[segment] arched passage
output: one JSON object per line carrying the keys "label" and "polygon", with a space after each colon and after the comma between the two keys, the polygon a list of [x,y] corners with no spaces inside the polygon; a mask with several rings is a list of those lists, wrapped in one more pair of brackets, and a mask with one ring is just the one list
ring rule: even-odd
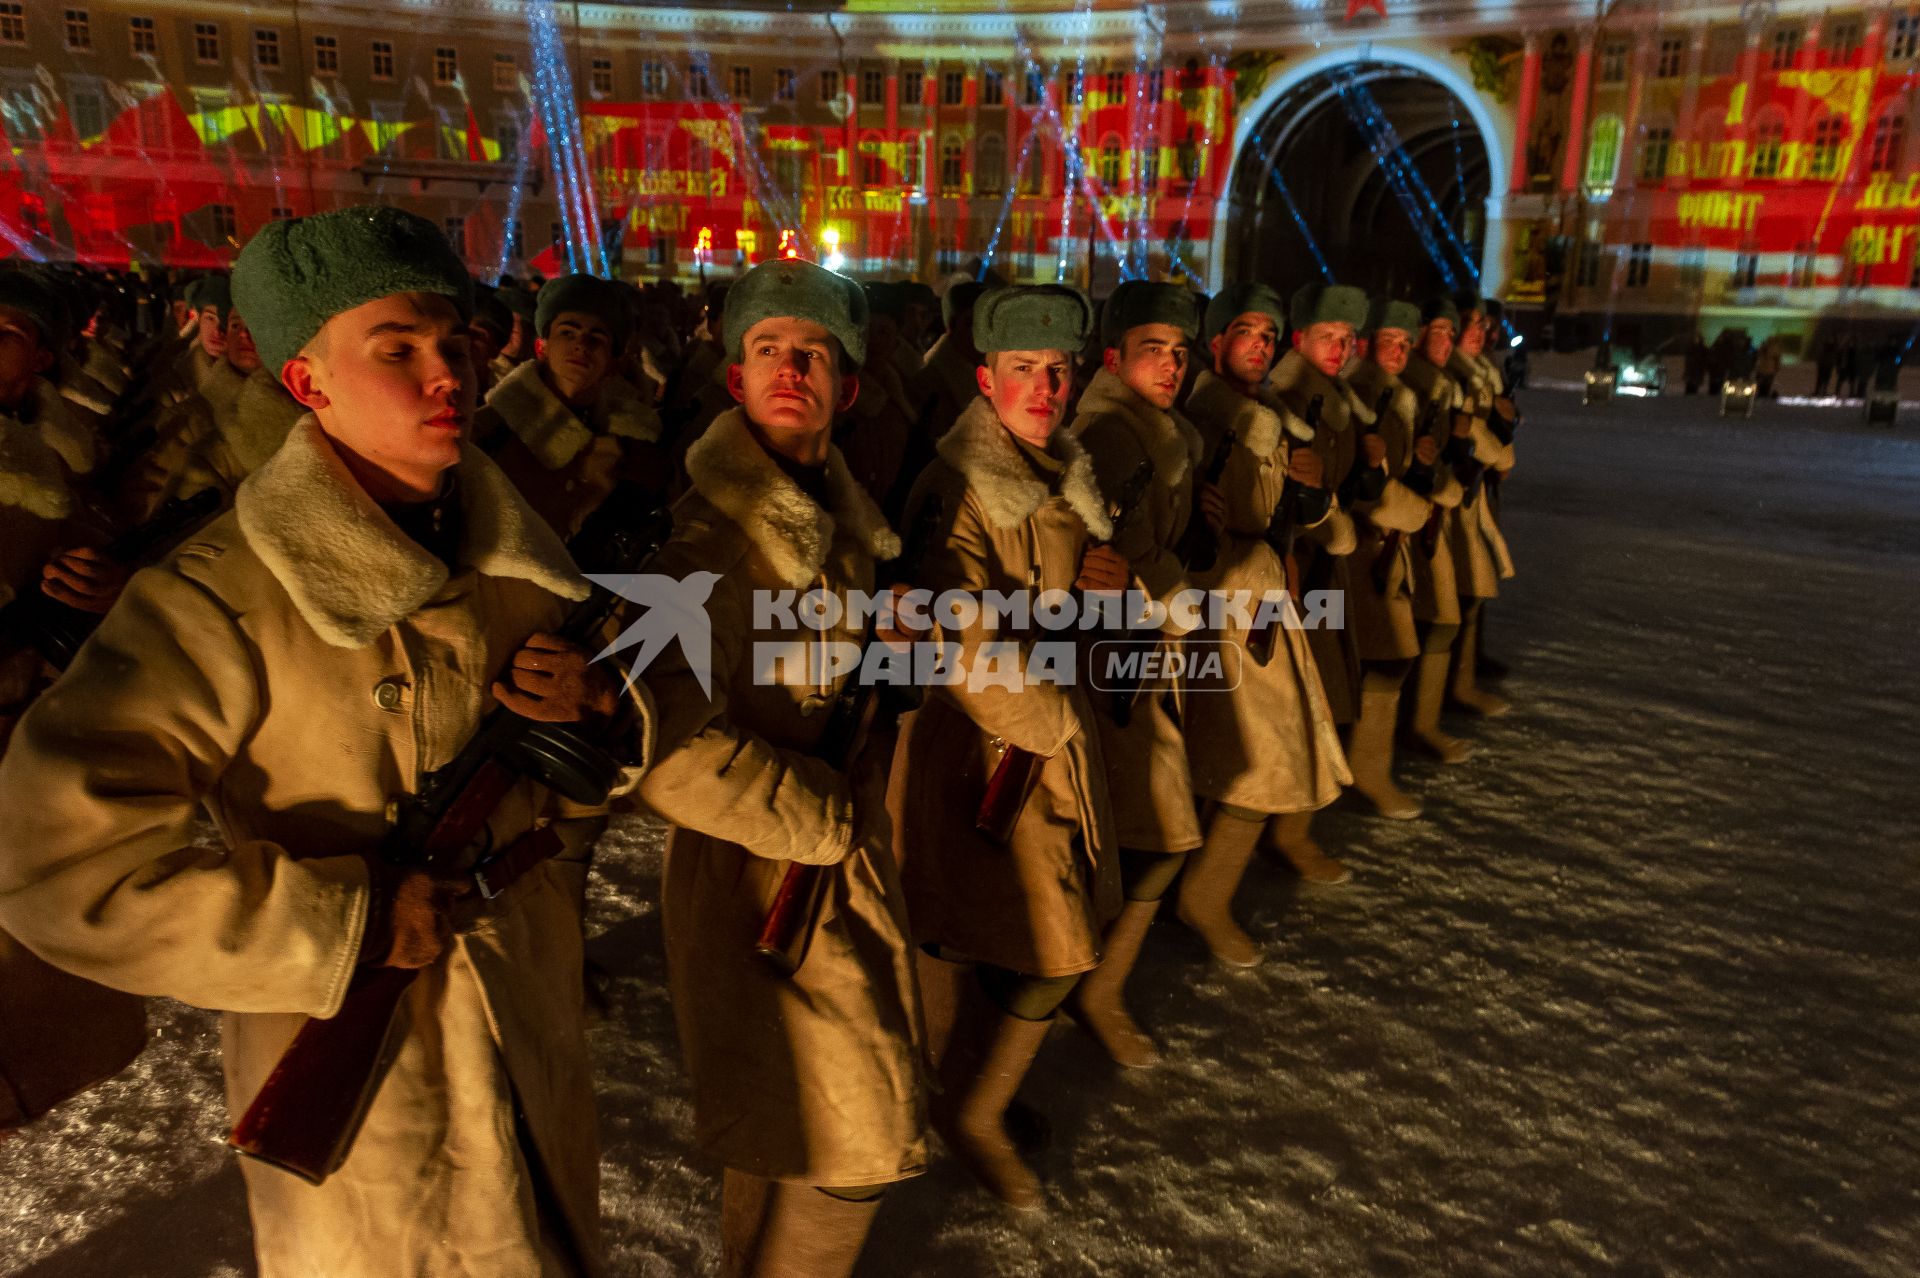
{"label": "arched passage", "polygon": [[1227,279],[1259,279],[1287,290],[1326,276],[1376,292],[1415,297],[1446,287],[1497,290],[1504,247],[1497,211],[1506,180],[1502,141],[1484,101],[1447,64],[1411,51],[1383,46],[1367,46],[1302,62],[1270,85],[1241,112],[1234,159],[1211,256],[1216,288]]}

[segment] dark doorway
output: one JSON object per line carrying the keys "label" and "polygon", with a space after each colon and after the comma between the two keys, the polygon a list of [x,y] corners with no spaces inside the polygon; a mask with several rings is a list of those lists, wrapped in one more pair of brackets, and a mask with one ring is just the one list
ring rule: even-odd
{"label": "dark doorway", "polygon": [[1287,292],[1324,276],[1374,292],[1413,299],[1444,289],[1471,288],[1481,259],[1489,181],[1487,150],[1468,110],[1443,85],[1403,65],[1353,62],[1305,80],[1269,107],[1253,131],[1235,169],[1226,246],[1226,279],[1259,279]]}

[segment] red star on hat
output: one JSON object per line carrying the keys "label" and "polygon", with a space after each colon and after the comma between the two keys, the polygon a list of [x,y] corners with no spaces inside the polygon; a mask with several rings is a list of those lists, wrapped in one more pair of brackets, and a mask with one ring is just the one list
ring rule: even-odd
{"label": "red star on hat", "polygon": [[1385,0],[1349,0],[1345,18],[1346,22],[1352,22],[1356,15],[1365,10],[1372,10],[1384,19],[1386,17]]}

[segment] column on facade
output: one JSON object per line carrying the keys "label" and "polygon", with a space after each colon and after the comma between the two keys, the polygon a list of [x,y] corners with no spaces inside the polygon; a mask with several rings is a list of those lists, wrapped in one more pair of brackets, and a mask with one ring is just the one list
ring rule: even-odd
{"label": "column on facade", "polygon": [[1528,159],[1533,120],[1537,104],[1541,67],[1539,35],[1530,31],[1525,38],[1519,93],[1514,119],[1514,138],[1510,176],[1508,191],[1516,194],[1526,192],[1528,184]]}
{"label": "column on facade", "polygon": [[1580,30],[1573,86],[1569,109],[1565,159],[1560,186],[1563,194],[1570,195],[1578,191],[1585,162],[1587,142],[1587,114],[1590,98],[1592,67],[1597,30],[1593,26]]}

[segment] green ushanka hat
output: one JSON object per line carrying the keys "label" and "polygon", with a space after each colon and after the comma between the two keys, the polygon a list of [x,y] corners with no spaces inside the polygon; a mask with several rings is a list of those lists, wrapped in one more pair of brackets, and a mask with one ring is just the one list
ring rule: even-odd
{"label": "green ushanka hat", "polygon": [[1368,314],[1368,298],[1364,291],[1356,287],[1313,282],[1298,290],[1291,299],[1289,317],[1292,329],[1301,332],[1314,324],[1335,322],[1348,324],[1358,330],[1365,325]]}
{"label": "green ushanka hat", "polygon": [[1408,302],[1380,297],[1372,300],[1363,332],[1371,333],[1386,328],[1397,329],[1405,332],[1410,336],[1416,335],[1421,327],[1422,319],[1420,309]]}
{"label": "green ushanka hat", "polygon": [[1131,280],[1120,284],[1106,300],[1101,311],[1099,328],[1102,347],[1117,348],[1128,330],[1147,324],[1165,324],[1178,328],[1190,341],[1198,334],[1198,309],[1194,295],[1178,285]]}
{"label": "green ushanka hat", "polygon": [[464,323],[472,317],[472,281],[438,226],[414,214],[389,206],[359,206],[300,218],[270,222],[255,234],[238,256],[233,275],[233,298],[247,322],[265,366],[276,374],[310,342],[328,320],[347,310],[398,293],[418,292],[448,297]]}
{"label": "green ushanka hat", "polygon": [[1225,287],[1206,304],[1202,336],[1208,341],[1224,332],[1239,316],[1249,313],[1264,314],[1273,320],[1277,334],[1286,330],[1288,317],[1286,304],[1277,291],[1262,283],[1240,283]]}
{"label": "green ushanka hat", "polygon": [[1460,313],[1451,299],[1444,295],[1432,296],[1421,304],[1419,311],[1420,320],[1423,325],[1439,320],[1445,320],[1454,326],[1456,330],[1460,327]]}
{"label": "green ushanka hat", "polygon": [[619,283],[583,273],[576,273],[550,280],[540,288],[535,311],[534,328],[536,337],[545,338],[558,315],[569,312],[584,313],[599,319],[608,326],[612,347],[617,352],[623,348],[632,329],[636,305]]}
{"label": "green ushanka hat", "polygon": [[39,330],[43,346],[56,352],[65,347],[71,333],[71,320],[66,307],[59,294],[41,272],[27,268],[0,270],[0,306],[17,310],[26,316]]}
{"label": "green ushanka hat", "polygon": [[475,284],[473,323],[487,328],[503,343],[510,338],[513,330],[513,314],[496,290],[483,284]]}
{"label": "green ushanka hat", "polygon": [[1488,314],[1486,302],[1476,293],[1469,291],[1460,291],[1453,294],[1451,299],[1458,313],[1462,317],[1475,313]]}
{"label": "green ushanka hat", "polygon": [[946,331],[952,330],[959,316],[969,309],[975,307],[987,290],[987,285],[974,281],[962,281],[949,286],[940,302],[943,326]]}
{"label": "green ushanka hat", "polygon": [[1090,340],[1097,321],[1093,305],[1081,291],[1064,285],[999,287],[986,292],[974,306],[972,334],[978,352],[1061,350],[1076,357]]}
{"label": "green ushanka hat", "polygon": [[210,307],[214,309],[219,319],[224,323],[232,308],[231,282],[228,276],[220,274],[208,274],[200,277],[191,283],[186,292],[186,300],[195,311]]}
{"label": "green ushanka hat", "polygon": [[765,261],[751,269],[729,290],[723,321],[723,344],[731,360],[743,360],[743,338],[754,325],[771,317],[794,317],[820,324],[839,341],[851,371],[865,363],[868,310],[866,294],[855,281],[799,258]]}

